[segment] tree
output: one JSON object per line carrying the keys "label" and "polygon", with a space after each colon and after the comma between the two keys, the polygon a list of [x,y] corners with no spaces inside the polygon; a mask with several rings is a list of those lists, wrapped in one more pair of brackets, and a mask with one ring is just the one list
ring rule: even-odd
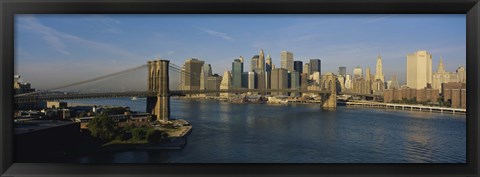
{"label": "tree", "polygon": [[147,132],[146,128],[138,127],[131,130],[131,131],[133,139],[138,140],[145,140],[147,137]]}
{"label": "tree", "polygon": [[148,142],[151,143],[159,143],[161,142],[168,137],[168,134],[158,130],[153,130],[155,131],[151,131],[148,135]]}
{"label": "tree", "polygon": [[116,123],[114,119],[104,114],[102,114],[95,116],[88,124],[88,128],[91,133],[92,136],[105,140],[110,140],[114,138],[116,134]]}

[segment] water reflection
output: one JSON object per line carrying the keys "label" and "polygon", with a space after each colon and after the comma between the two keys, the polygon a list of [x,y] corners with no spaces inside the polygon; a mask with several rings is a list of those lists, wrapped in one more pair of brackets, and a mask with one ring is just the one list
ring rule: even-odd
{"label": "water reflection", "polygon": [[451,163],[466,163],[466,146],[465,115],[458,115],[389,110],[338,107],[335,111],[322,109],[317,105],[287,105],[235,104],[206,100],[197,101],[172,99],[171,114],[176,118],[186,119],[195,127],[188,137],[187,147],[179,151],[165,151],[161,152],[143,151],[135,151],[91,156],[78,159],[77,162],[103,162],[107,161],[140,163],[151,162],[186,163],[221,163],[225,162],[234,163],[238,162],[259,163],[397,163],[420,162]]}

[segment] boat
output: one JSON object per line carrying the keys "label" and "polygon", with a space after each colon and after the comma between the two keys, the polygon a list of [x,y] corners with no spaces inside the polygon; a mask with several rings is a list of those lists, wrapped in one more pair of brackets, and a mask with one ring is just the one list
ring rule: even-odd
{"label": "boat", "polygon": [[130,99],[134,101],[139,99],[138,98],[138,97],[135,96]]}

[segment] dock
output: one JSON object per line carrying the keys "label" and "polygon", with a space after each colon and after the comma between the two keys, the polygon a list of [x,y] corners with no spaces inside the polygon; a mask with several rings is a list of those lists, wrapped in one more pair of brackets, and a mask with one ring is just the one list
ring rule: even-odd
{"label": "dock", "polygon": [[346,102],[346,106],[359,107],[379,108],[382,109],[404,110],[428,112],[451,113],[454,114],[466,114],[466,109],[455,108],[441,107],[432,106],[416,105],[399,104],[389,103],[372,102],[366,101],[348,101],[350,102]]}

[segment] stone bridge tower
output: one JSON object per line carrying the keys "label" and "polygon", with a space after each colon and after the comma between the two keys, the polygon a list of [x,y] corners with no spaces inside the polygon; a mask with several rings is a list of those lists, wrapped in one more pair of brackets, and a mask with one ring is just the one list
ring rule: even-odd
{"label": "stone bridge tower", "polygon": [[169,60],[157,60],[153,61],[148,61],[148,91],[156,93],[156,96],[147,96],[147,103],[146,112],[151,114],[155,117],[157,121],[163,122],[167,122],[169,120],[170,112],[169,81]]}
{"label": "stone bridge tower", "polygon": [[324,79],[323,84],[325,89],[331,93],[327,94],[322,94],[322,103],[321,107],[324,108],[336,108],[337,104],[337,100],[336,99],[337,95],[337,91],[336,76],[332,73],[326,73]]}

